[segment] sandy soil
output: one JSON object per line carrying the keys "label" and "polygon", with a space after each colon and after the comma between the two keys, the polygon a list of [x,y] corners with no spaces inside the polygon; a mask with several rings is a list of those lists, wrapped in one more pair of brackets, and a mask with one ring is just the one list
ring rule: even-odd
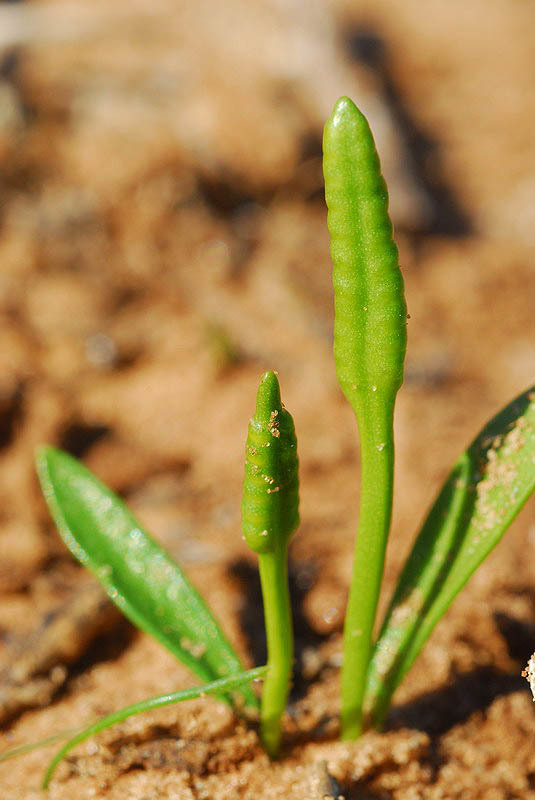
{"label": "sandy soil", "polygon": [[[34,445],[48,441],[74,452],[129,501],[142,521],[174,554],[203,593],[249,666],[265,658],[256,564],[240,537],[239,512],[244,440],[259,377],[266,368],[278,369],[285,403],[295,417],[301,462],[302,525],[291,547],[298,659],[282,760],[269,765],[255,733],[210,698],[130,720],[80,747],[58,771],[48,796],[53,800],[259,799],[314,800],[322,760],[347,800],[439,798],[490,799],[535,798],[535,713],[528,685],[519,674],[535,647],[532,503],[451,608],[396,696],[386,731],[349,744],[336,742],[342,616],[349,581],[358,489],[357,434],[335,378],[331,352],[332,300],[320,161],[321,123],[337,96],[348,92],[369,111],[389,180],[410,313],[408,366],[397,410],[397,489],[385,589],[386,597],[421,518],[456,457],[493,412],[532,383],[534,371],[535,183],[533,64],[534,4],[492,0],[459,3],[376,0],[317,2],[200,2],[105,3],[69,2],[0,5],[0,331],[0,596],[2,749],[35,740],[153,694],[192,685],[192,676],[157,644],[134,631],[105,605],[64,550],[40,498],[32,466]],[[51,749],[0,764],[2,800],[38,800],[40,779]],[[42,657],[44,623],[52,611],[79,608],[67,642],[58,639]],[[26,658],[21,690],[12,672],[21,650]]]}

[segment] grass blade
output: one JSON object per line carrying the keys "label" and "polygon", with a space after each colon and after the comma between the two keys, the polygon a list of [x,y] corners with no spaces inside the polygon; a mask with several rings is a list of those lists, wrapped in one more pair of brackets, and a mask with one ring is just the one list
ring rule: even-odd
{"label": "grass blade", "polygon": [[[56,448],[44,447],[38,453],[37,468],[44,495],[62,538],[76,558],[96,575],[110,597],[136,626],[154,637],[205,682],[244,670],[238,657],[205,602],[176,563],[140,526],[124,503],[77,460]],[[251,687],[244,687],[243,699],[248,706],[258,707],[258,700]]]}
{"label": "grass blade", "polygon": [[262,666],[206,684],[188,689],[151,698],[123,708],[97,721],[79,732],[62,747],[50,762],[42,782],[42,788],[46,790],[59,763],[74,747],[96,734],[132,716],[162,707],[187,700],[194,699],[210,694],[219,694],[240,687],[264,676],[267,671],[267,666]]}
{"label": "grass blade", "polygon": [[364,708],[369,723],[380,725],[387,712],[393,693],[411,666],[437,623],[444,614],[452,601],[479,565],[498,542],[535,488],[535,386],[513,401],[488,423],[454,467],[422,527],[406,563],[385,618],[375,649],[368,676]]}
{"label": "grass blade", "polygon": [[9,749],[3,750],[0,754],[0,762],[24,755],[25,755],[38,749],[47,747],[64,739],[72,737],[81,732],[82,728],[78,727],[64,730],[33,742],[19,745]]}

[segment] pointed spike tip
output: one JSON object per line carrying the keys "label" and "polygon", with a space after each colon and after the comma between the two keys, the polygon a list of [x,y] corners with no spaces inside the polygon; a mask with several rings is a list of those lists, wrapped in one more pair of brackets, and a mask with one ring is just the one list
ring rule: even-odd
{"label": "pointed spike tip", "polygon": [[282,407],[279,382],[275,371],[268,371],[262,376],[257,393],[255,416],[258,422],[268,424],[273,411],[282,412]]}
{"label": "pointed spike tip", "polygon": [[360,123],[364,122],[367,126],[366,118],[352,100],[346,96],[342,96],[336,103],[333,109],[329,122],[332,126],[337,127],[350,123]]}

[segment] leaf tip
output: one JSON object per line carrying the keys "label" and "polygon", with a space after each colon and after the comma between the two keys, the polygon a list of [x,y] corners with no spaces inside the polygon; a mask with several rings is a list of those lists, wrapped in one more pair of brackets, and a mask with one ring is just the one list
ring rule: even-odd
{"label": "leaf tip", "polygon": [[49,480],[49,458],[54,448],[48,445],[40,445],[35,449],[34,458],[36,471],[40,482],[42,485]]}
{"label": "leaf tip", "polygon": [[44,444],[37,447],[35,451],[35,462],[37,473],[42,484],[44,480],[47,483],[52,480],[52,472],[54,468],[66,463],[74,460],[70,455],[62,450],[51,445]]}

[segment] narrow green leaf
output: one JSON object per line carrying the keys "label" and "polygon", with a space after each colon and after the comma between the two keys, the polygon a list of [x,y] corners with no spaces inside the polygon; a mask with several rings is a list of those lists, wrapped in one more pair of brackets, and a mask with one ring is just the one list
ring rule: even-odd
{"label": "narrow green leaf", "polygon": [[535,386],[513,401],[488,423],[454,467],[422,527],[405,565],[381,630],[368,676],[364,708],[369,722],[380,725],[386,714],[393,693],[411,666],[437,623],[444,614],[452,601],[479,565],[498,542],[535,488]]}
{"label": "narrow green leaf", "polygon": [[[79,462],[64,452],[51,447],[44,447],[37,454],[37,469],[44,494],[59,531],[67,546],[79,561],[96,575],[110,597],[136,626],[154,637],[203,680],[211,680],[242,671],[239,659],[205,602],[175,562],[142,528],[122,501]],[[256,708],[259,703],[251,687],[245,687],[242,694],[245,703]]]}
{"label": "narrow green leaf", "polygon": [[87,723],[82,730],[81,725],[76,728],[67,729],[33,742],[19,745],[15,747],[4,750],[0,753],[0,762],[25,755],[38,749],[44,748],[56,743],[64,739],[71,738],[87,727]]}
{"label": "narrow green leaf", "polygon": [[267,671],[267,666],[262,666],[202,685],[176,692],[153,697],[123,708],[97,721],[80,731],[61,748],[51,761],[46,771],[42,784],[43,790],[47,788],[59,763],[74,747],[94,735],[132,716],[169,705],[211,694],[220,694],[225,691],[230,691],[263,677]]}

